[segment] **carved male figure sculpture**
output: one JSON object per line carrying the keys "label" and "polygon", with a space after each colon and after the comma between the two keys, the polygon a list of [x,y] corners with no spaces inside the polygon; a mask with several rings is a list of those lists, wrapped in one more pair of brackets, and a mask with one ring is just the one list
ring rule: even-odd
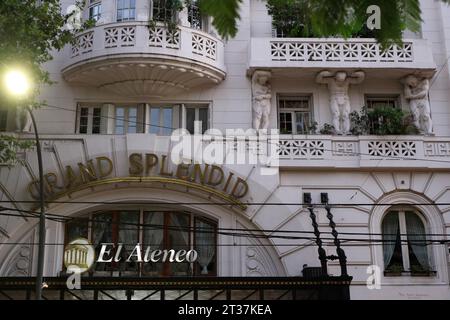
{"label": "carved male figure sculpture", "polygon": [[433,129],[432,128],[431,110],[428,98],[429,89],[430,87],[428,79],[424,79],[420,80],[416,76],[410,75],[404,79],[404,86],[405,98],[409,101],[410,109],[414,119],[414,124],[418,130],[422,133],[427,134],[432,134]]}
{"label": "carved male figure sculpture", "polygon": [[253,97],[252,102],[252,106],[254,114],[253,119],[253,128],[257,130],[262,129],[268,129],[269,125],[269,119],[271,108],[271,86],[269,82],[271,76],[271,72],[267,71],[263,71],[259,70],[254,72],[252,79],[252,93]]}
{"label": "carved male figure sculpture", "polygon": [[358,71],[348,76],[346,72],[342,71],[337,72],[334,74],[328,71],[322,71],[317,75],[316,80],[319,83],[328,85],[330,97],[330,106],[332,117],[332,122],[337,134],[348,134],[350,131],[350,113],[351,111],[350,100],[348,92],[350,84],[358,84],[365,80],[365,75],[363,71]]}
{"label": "carved male figure sculpture", "polygon": [[[17,108],[16,113],[16,131],[20,132],[29,133],[32,131],[32,121],[31,117],[27,108],[29,107],[25,106],[24,106],[22,107]],[[25,121],[22,121],[24,117]]]}

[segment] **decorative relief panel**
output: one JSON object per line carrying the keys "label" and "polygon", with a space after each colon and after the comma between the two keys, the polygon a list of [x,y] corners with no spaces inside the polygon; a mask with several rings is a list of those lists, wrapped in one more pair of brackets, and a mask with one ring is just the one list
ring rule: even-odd
{"label": "decorative relief panel", "polygon": [[425,156],[428,157],[450,157],[450,142],[425,142],[424,145]]}
{"label": "decorative relief panel", "polygon": [[280,158],[301,159],[308,159],[312,158],[319,159],[323,158],[325,154],[325,146],[324,141],[314,140],[280,140],[278,144],[278,154]]}
{"label": "decorative relief panel", "polygon": [[416,142],[412,141],[368,141],[368,151],[370,156],[391,157],[415,157],[417,154],[417,147]]}
{"label": "decorative relief panel", "polygon": [[28,236],[23,238],[20,242],[24,244],[15,247],[12,254],[8,260],[7,265],[1,275],[7,276],[14,277],[28,277],[32,275],[32,266],[33,248],[30,244],[34,242],[34,230],[32,230]]}
{"label": "decorative relief panel", "polygon": [[378,44],[371,42],[345,42],[347,41],[338,42],[302,41],[279,40],[275,41],[271,41],[271,53],[272,61],[317,61],[328,62],[332,61],[343,62],[413,62],[413,44],[406,42],[402,46],[392,45],[384,52]]}
{"label": "decorative relief panel", "polygon": [[336,141],[334,142],[333,143],[333,155],[336,156],[348,156],[346,157],[353,156],[357,156],[359,152],[359,143],[354,141]]}
{"label": "decorative relief panel", "polygon": [[207,57],[214,60],[216,59],[217,51],[217,42],[204,36],[200,34],[193,33],[192,36],[192,50],[194,54],[196,54]]}

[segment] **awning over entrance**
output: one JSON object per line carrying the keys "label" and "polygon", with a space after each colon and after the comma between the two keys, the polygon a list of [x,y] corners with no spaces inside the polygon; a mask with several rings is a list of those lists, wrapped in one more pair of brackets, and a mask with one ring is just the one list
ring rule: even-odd
{"label": "awning over entrance", "polygon": [[[50,300],[183,300],[330,300],[350,300],[349,288],[352,277],[331,277],[311,278],[299,277],[227,278],[223,277],[193,278],[97,278],[81,278],[81,290],[69,290],[66,283],[67,278],[46,278],[45,282],[48,287],[43,290],[43,299]],[[0,279],[0,300],[34,300],[35,278],[11,278],[5,277]]]}

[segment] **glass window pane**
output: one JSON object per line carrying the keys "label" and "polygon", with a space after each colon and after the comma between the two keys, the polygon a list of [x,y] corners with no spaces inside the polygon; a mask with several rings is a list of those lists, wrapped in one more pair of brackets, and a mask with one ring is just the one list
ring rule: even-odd
{"label": "glass window pane", "polygon": [[[179,212],[180,213],[170,213],[170,228],[168,231],[168,242],[166,248],[169,249],[174,249],[175,251],[186,250],[186,251],[190,250],[189,232],[190,222],[190,216],[187,214]],[[190,263],[187,262],[183,263],[170,263],[170,274],[176,276],[186,276],[190,275]]]}
{"label": "glass window pane", "polygon": [[122,258],[118,265],[118,269],[121,271],[138,271],[138,264],[134,256],[129,263],[126,261],[132,252],[135,247],[139,242],[139,211],[124,211],[119,213],[119,224],[118,243],[124,244],[121,254]]}
{"label": "glass window pane", "polygon": [[309,122],[309,113],[299,112],[295,112],[297,134],[307,134],[310,120]]}
{"label": "glass window pane", "polygon": [[188,130],[190,134],[194,134],[195,128],[195,108],[187,108],[186,111],[186,130]]}
{"label": "glass window pane", "polygon": [[79,238],[83,238],[88,239],[88,219],[78,219],[68,223],[66,225],[66,244],[70,242]]}
{"label": "glass window pane", "polygon": [[129,20],[134,20],[135,18],[135,9],[130,9],[129,12]]}
{"label": "glass window pane", "polygon": [[199,111],[199,118],[198,120],[202,122],[202,134],[206,132],[208,129],[208,108],[200,108]]}
{"label": "glass window pane", "polygon": [[151,108],[150,113],[150,125],[149,132],[153,134],[159,134],[160,132],[160,108]]}
{"label": "glass window pane", "polygon": [[100,134],[101,132],[101,108],[94,108],[93,113],[93,119],[92,130],[92,134]]}
{"label": "glass window pane", "polygon": [[198,255],[196,270],[196,275],[200,275],[204,276],[209,275],[214,275],[216,268],[216,228],[215,224],[210,223],[201,219],[195,219],[195,250],[197,251]]}
{"label": "glass window pane", "polygon": [[[96,255],[98,257],[100,252],[102,243],[113,243],[112,226],[112,213],[102,213],[94,216],[93,222],[92,233],[92,243],[95,249]],[[104,271],[111,270],[111,263],[96,263],[95,268],[96,271]]]}
{"label": "glass window pane", "polygon": [[406,212],[405,214],[407,230],[407,235],[411,272],[430,271],[429,261],[428,256],[428,248],[426,238],[426,233],[424,225],[421,219],[416,213],[412,212]]}
{"label": "glass window pane", "polygon": [[[144,247],[150,247],[152,251],[164,249],[164,212],[144,212],[144,218],[143,237]],[[163,274],[163,264],[159,262],[160,263],[152,263],[145,263],[143,266],[143,274],[150,276],[159,276]]]}
{"label": "glass window pane", "polygon": [[137,115],[137,107],[132,107],[128,108],[128,133],[137,133],[137,120],[138,122]]}
{"label": "glass window pane", "polygon": [[382,227],[383,250],[383,254],[385,270],[392,272],[399,273],[403,271],[403,262],[401,244],[400,232],[399,217],[398,212],[392,211],[387,214],[383,220]]}
{"label": "glass window pane", "polygon": [[292,115],[289,111],[289,113],[282,112],[284,113],[280,113],[280,133],[283,134],[291,134],[293,133],[292,128]]}
{"label": "glass window pane", "polygon": [[173,116],[173,112],[172,108],[164,108],[163,111],[163,122],[162,127],[163,125],[162,131],[163,129],[163,135],[170,135],[172,132]]}
{"label": "glass window pane", "polygon": [[115,112],[116,113],[115,116],[116,120],[115,121],[115,133],[118,134],[125,134],[125,108],[121,107],[116,107]]}

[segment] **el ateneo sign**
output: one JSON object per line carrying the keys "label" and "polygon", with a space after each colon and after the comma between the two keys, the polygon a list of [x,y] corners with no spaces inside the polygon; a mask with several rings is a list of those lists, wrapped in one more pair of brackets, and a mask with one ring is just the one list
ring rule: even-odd
{"label": "el ateneo sign", "polygon": [[[182,163],[175,166],[167,155],[147,154],[134,153],[129,156],[128,161],[128,171],[130,177],[145,177],[156,176],[181,180],[185,182],[210,187],[237,200],[246,196],[249,191],[249,186],[245,180],[231,172],[226,173],[221,166],[205,164],[188,164]],[[109,179],[114,171],[114,163],[109,157],[101,156],[83,163],[78,163],[77,166],[66,166],[64,172],[64,176],[59,176],[55,172],[50,172],[44,175],[45,195],[45,199],[52,199],[78,189],[83,186],[98,181]],[[28,191],[33,199],[39,200],[39,180],[34,180],[28,184]]]}

